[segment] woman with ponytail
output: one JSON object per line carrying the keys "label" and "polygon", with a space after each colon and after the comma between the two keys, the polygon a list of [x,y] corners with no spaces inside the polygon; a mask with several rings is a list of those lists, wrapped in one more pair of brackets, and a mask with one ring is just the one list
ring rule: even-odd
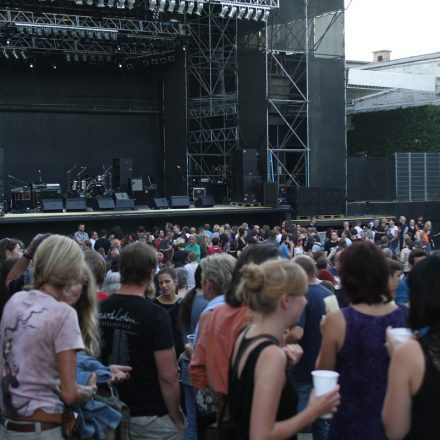
{"label": "woman with ponytail", "polygon": [[286,372],[287,364],[297,362],[302,353],[298,346],[281,348],[284,338],[284,331],[297,323],[306,304],[307,276],[300,266],[289,260],[270,260],[260,265],[251,264],[242,268],[242,279],[237,292],[238,299],[247,304],[253,315],[252,323],[237,338],[231,360],[231,368],[229,378],[229,406],[231,417],[238,427],[241,439],[295,439],[298,432],[317,418],[327,413],[336,411],[339,401],[338,388],[318,398],[312,395],[308,405],[301,413],[296,414],[298,399],[296,391]]}

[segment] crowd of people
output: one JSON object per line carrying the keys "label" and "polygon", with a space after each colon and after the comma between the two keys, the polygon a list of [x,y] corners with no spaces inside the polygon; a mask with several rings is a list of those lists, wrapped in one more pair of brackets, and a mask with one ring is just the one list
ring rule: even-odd
{"label": "crowd of people", "polygon": [[[70,235],[39,234],[26,246],[17,238],[0,239],[0,355],[1,398],[0,439],[106,439],[117,433],[119,439],[172,439],[201,440],[214,438],[247,439],[296,439],[299,432],[310,432],[314,440],[428,440],[440,437],[436,422],[440,391],[440,280],[436,272],[440,267],[430,221],[398,219],[374,219],[366,224],[343,222],[342,227],[319,231],[314,217],[306,227],[285,222],[278,226],[221,225],[192,227],[168,223],[149,231],[140,225],[135,232],[125,233],[117,225],[110,231],[87,231],[83,223]],[[318,369],[338,372],[338,385],[324,394],[315,393],[312,372]],[[394,335],[394,328],[409,328],[409,340],[402,341]],[[102,398],[102,388],[108,386],[119,405]],[[130,410],[128,419],[120,408]]]}

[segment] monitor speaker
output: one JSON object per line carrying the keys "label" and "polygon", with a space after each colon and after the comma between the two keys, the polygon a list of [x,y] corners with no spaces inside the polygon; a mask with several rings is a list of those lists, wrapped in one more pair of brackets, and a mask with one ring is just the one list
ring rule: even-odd
{"label": "monitor speaker", "polygon": [[134,209],[135,207],[135,201],[134,199],[130,199],[127,193],[123,192],[116,192],[114,197],[115,203],[115,208],[118,209]]}
{"label": "monitor speaker", "polygon": [[87,210],[86,201],[84,198],[67,198],[65,201],[65,206],[66,212],[85,211]]}
{"label": "monitor speaker", "polygon": [[264,195],[263,196],[264,205],[267,206],[276,206],[278,203],[278,199],[279,187],[277,182],[265,182],[263,188]]}
{"label": "monitor speaker", "polygon": [[206,196],[202,196],[195,200],[195,207],[198,208],[204,208],[213,207],[215,203],[214,197],[212,195],[208,195]]}
{"label": "monitor speaker", "polygon": [[41,205],[43,212],[63,212],[63,203],[61,199],[43,199],[41,203]]}
{"label": "monitor speaker", "polygon": [[189,197],[185,196],[171,196],[171,208],[178,209],[186,209],[190,207],[190,204]]}
{"label": "monitor speaker", "polygon": [[92,206],[94,210],[102,210],[100,211],[107,210],[114,210],[115,208],[115,203],[113,199],[108,197],[96,197],[98,198],[91,199],[92,203]]}
{"label": "monitor speaker", "polygon": [[165,198],[152,198],[151,205],[149,206],[153,209],[167,209],[169,208],[169,204],[167,199]]}

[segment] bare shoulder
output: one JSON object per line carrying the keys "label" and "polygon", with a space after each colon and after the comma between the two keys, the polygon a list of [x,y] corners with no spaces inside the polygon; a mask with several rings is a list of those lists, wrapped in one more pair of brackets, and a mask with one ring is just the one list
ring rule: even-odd
{"label": "bare shoulder", "polygon": [[420,344],[417,340],[411,340],[397,346],[393,355],[398,363],[407,365],[411,367],[422,366],[424,365],[424,356],[423,351]]}
{"label": "bare shoulder", "polygon": [[262,350],[258,359],[258,364],[265,369],[278,369],[282,371],[286,368],[287,362],[287,357],[283,350],[279,346],[275,345],[269,345]]}
{"label": "bare shoulder", "polygon": [[323,331],[329,330],[333,335],[336,332],[345,332],[345,318],[341,310],[336,310],[327,314],[325,318],[322,323],[321,327]]}

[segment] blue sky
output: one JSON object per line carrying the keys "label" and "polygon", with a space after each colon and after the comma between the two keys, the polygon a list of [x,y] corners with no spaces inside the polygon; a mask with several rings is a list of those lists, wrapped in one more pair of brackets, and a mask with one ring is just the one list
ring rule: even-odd
{"label": "blue sky", "polygon": [[409,56],[418,55],[440,51],[440,0],[351,0],[345,0],[347,9],[345,18],[346,60],[355,60],[372,61],[372,51],[384,49],[392,51],[391,58],[396,59]]}

